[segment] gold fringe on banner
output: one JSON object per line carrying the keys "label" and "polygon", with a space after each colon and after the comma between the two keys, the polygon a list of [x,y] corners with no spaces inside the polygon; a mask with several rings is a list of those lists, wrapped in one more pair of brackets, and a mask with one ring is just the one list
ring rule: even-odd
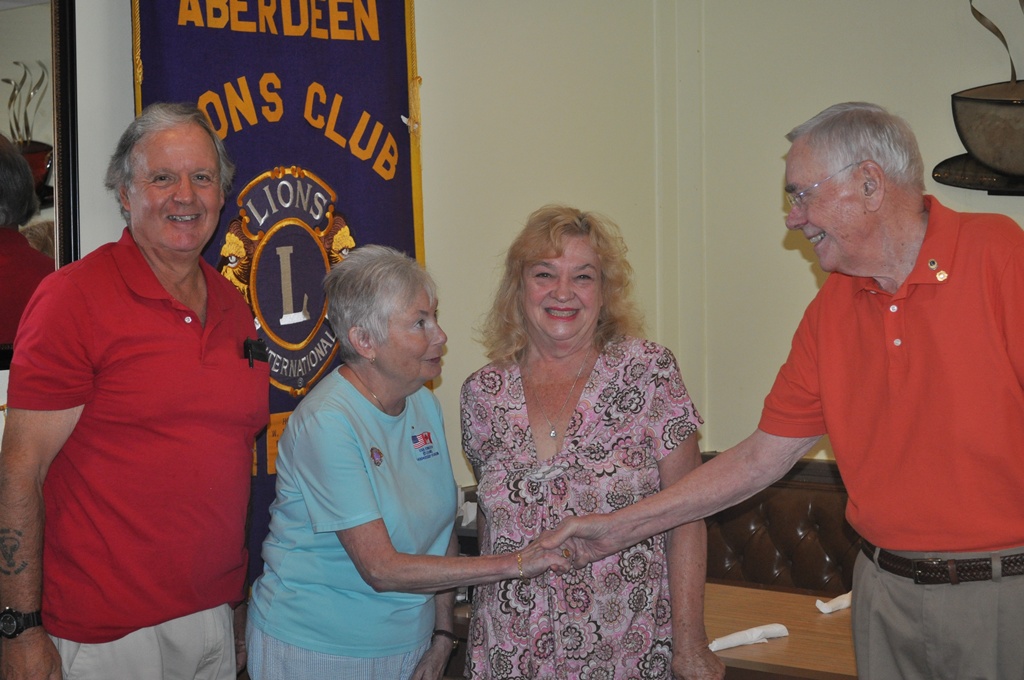
{"label": "gold fringe on banner", "polygon": [[141,33],[139,7],[140,0],[132,0],[132,35],[133,69],[134,87],[135,109],[136,116],[140,115],[142,108],[142,102],[141,89],[143,78],[143,66],[141,58]]}
{"label": "gold fringe on banner", "polygon": [[416,258],[421,265],[425,265],[425,254],[423,228],[423,204],[420,145],[422,126],[419,94],[422,80],[418,73],[416,53],[414,1],[406,0],[407,67],[409,79],[409,114],[407,122],[410,134],[410,164]]}

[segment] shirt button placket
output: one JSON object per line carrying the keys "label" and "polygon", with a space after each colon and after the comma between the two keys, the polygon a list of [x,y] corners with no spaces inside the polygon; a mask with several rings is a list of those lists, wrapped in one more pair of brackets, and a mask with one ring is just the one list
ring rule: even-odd
{"label": "shirt button placket", "polygon": [[890,359],[890,369],[899,366],[906,366],[906,352],[902,350],[904,329],[904,317],[902,306],[902,301],[890,301],[888,305],[884,320],[885,335],[888,346],[888,351]]}

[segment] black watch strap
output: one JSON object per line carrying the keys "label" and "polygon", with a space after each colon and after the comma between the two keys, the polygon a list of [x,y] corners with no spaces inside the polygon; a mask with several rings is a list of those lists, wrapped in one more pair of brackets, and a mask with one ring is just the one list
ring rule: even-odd
{"label": "black watch strap", "polygon": [[42,625],[42,621],[41,610],[37,610],[22,615],[22,626],[23,630]]}
{"label": "black watch strap", "polygon": [[437,637],[441,637],[449,639],[452,643],[452,652],[454,653],[458,648],[459,640],[455,634],[450,631],[442,629],[435,629],[432,634],[431,641]]}

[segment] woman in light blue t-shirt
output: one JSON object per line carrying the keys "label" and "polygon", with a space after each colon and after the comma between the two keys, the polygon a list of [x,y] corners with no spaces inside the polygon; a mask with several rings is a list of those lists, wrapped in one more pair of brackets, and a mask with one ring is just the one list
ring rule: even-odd
{"label": "woman in light blue t-shirt", "polygon": [[435,680],[441,676],[454,642],[452,615],[455,587],[566,571],[569,562],[560,551],[544,552],[532,546],[509,546],[505,553],[473,558],[459,557],[454,531],[456,494],[439,403],[423,384],[439,376],[446,337],[437,320],[436,284],[415,261],[393,249],[371,245],[354,250],[325,277],[329,320],[337,336],[341,367],[324,378],[302,401],[289,420],[278,446],[276,498],[271,507],[270,531],[263,545],[264,572],[253,586],[247,638],[249,673],[253,680],[342,678]]}

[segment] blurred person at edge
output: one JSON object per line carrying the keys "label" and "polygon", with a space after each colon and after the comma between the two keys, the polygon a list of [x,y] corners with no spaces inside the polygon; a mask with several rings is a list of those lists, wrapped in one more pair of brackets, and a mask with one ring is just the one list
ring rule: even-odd
{"label": "blurred person at edge", "polygon": [[852,625],[859,677],[868,680],[939,680],[1024,678],[1024,505],[1020,502],[1024,481],[1024,231],[1004,215],[954,212],[924,193],[923,161],[909,124],[877,105],[854,102],[831,106],[788,134],[791,146],[786,159],[786,190],[792,206],[785,224],[807,237],[828,277],[798,326],[790,354],[766,399],[758,429],[746,439],[651,499],[614,514],[571,519],[543,541],[555,547],[566,540],[579,565],[650,535],[731,506],[777,480],[826,433],[849,495],[846,517],[865,542],[854,571]]}
{"label": "blurred person at edge", "polygon": [[[701,462],[696,433],[701,420],[685,388],[675,358],[667,348],[642,338],[641,317],[631,297],[632,272],[618,228],[599,214],[551,204],[534,212],[508,250],[502,281],[483,330],[483,343],[492,362],[465,380],[461,395],[463,447],[477,475],[482,554],[499,553],[531,541],[566,517],[609,511],[640,501],[677,480]],[[724,677],[724,665],[709,649],[702,618],[707,545],[705,524],[700,520],[625,546],[591,565],[560,575],[546,575],[527,584],[505,581],[475,589],[469,640],[469,673],[476,678],[672,678],[672,667],[686,680]]]}
{"label": "blurred person at edge", "polygon": [[157,680],[187,678],[227,680],[237,673],[236,618],[231,608],[242,600],[247,564],[245,538],[254,439],[268,422],[268,366],[246,360],[246,342],[257,338],[253,315],[238,290],[199,256],[215,230],[235,168],[201,111],[187,104],[153,104],[125,130],[107,167],[106,186],[115,194],[127,223],[121,238],[46,277],[30,301],[19,329],[9,379],[9,410],[0,453],[0,535],[5,549],[0,567],[0,626],[3,678],[54,680],[60,678]]}
{"label": "blurred person at edge", "polygon": [[13,344],[21,316],[30,298],[43,278],[54,271],[55,265],[52,255],[48,257],[34,248],[26,236],[19,232],[19,226],[29,221],[38,211],[39,202],[34,190],[34,183],[29,165],[16,146],[0,134],[0,344]]}
{"label": "blurred person at edge", "polygon": [[459,557],[455,534],[456,492],[439,403],[424,383],[439,377],[446,337],[437,320],[437,289],[430,275],[411,258],[386,246],[368,245],[355,249],[329,272],[324,281],[329,317],[343,365],[323,378],[291,414],[279,444],[275,500],[271,507],[270,531],[263,545],[264,571],[254,585],[249,611],[249,674],[253,680],[318,680],[322,678],[360,678],[366,680],[438,680],[453,649],[454,588],[505,579],[526,580],[552,570],[565,572],[569,561],[560,551],[520,545],[488,557]]}
{"label": "blurred person at edge", "polygon": [[24,235],[32,247],[51,258],[55,257],[55,226],[52,220],[34,221],[19,228],[20,233]]}

